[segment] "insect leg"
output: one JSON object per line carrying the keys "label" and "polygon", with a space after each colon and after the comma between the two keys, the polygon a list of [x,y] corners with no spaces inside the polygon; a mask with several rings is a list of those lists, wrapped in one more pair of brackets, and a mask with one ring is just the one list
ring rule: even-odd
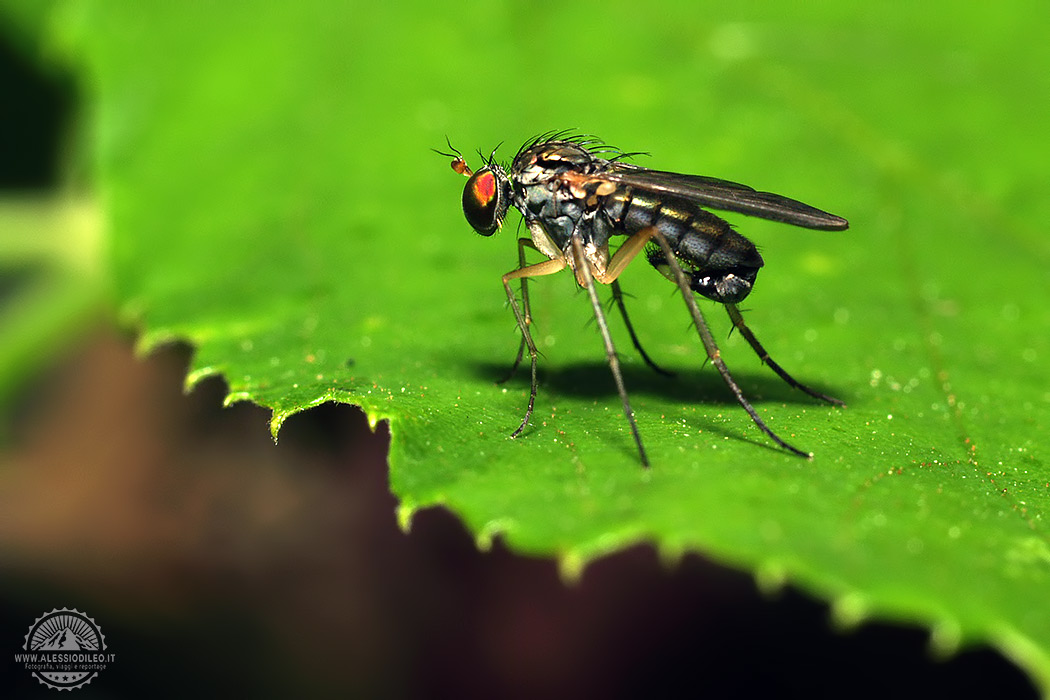
{"label": "insect leg", "polygon": [[671,377],[675,375],[659,366],[650,358],[641,345],[628,316],[617,279],[635,257],[644,250],[645,245],[649,242],[656,230],[654,227],[644,228],[633,234],[619,247],[612,257],[604,274],[598,277],[599,282],[611,285],[614,300],[619,308],[632,342],[648,366],[658,373]]}
{"label": "insect leg", "polygon": [[708,357],[736,398],[738,402],[750,416],[754,423],[778,445],[789,452],[802,457],[811,458],[812,454],[799,450],[776,435],[760,418],[755,410],[745,397],[721,358],[719,349],[696,303],[693,292],[665,237],[654,229],[650,237],[658,243],[663,252],[673,276],[681,292],[692,317]]}
{"label": "insect leg", "polygon": [[568,262],[563,258],[556,258],[520,268],[503,275],[502,279],[508,298],[521,332],[523,340],[528,349],[531,362],[531,380],[530,395],[525,415],[519,427],[512,433],[510,437],[516,437],[521,434],[528,422],[533,411],[537,390],[537,350],[527,324],[509,283],[515,279],[520,279],[524,282],[525,278],[553,274],[565,268]]}
{"label": "insect leg", "polygon": [[653,226],[640,230],[629,237],[617,250],[611,258],[604,274],[598,276],[598,281],[604,284],[610,284],[612,288],[613,298],[619,308],[632,342],[648,366],[657,372],[666,376],[674,376],[674,373],[668,371],[659,366],[650,358],[641,345],[628,316],[617,279],[626,268],[630,262],[642,252],[656,230]]}
{"label": "insect leg", "polygon": [[775,362],[746,325],[740,312],[736,305],[731,303],[723,304],[734,325],[750,345],[759,357],[761,362],[767,365],[790,386],[803,392],[813,397],[835,405],[845,406],[845,402],[817,391],[797,381]]}
{"label": "insect leg", "polygon": [[[515,374],[523,358],[526,347],[525,335],[523,332],[516,356],[506,376],[495,383],[502,384],[510,380]],[[531,311],[528,293],[527,277],[522,276],[520,280],[522,295],[522,303],[524,310],[523,318],[526,326],[531,325]],[[536,246],[530,239],[522,237],[518,239],[519,269],[527,268],[525,256],[525,248],[529,247],[535,250]]]}
{"label": "insect leg", "polygon": [[584,252],[582,241],[579,235],[573,233],[572,240],[574,265],[586,288],[591,301],[596,321],[604,342],[608,362],[621,398],[624,412],[636,443],[642,466],[648,469],[649,463],[624,384],[618,358],[594,283],[594,279]]}
{"label": "insect leg", "polygon": [[657,232],[656,227],[648,227],[640,230],[631,235],[616,251],[611,258],[604,274],[598,277],[598,281],[604,284],[612,284],[636,256],[643,251],[645,246]]}
{"label": "insect leg", "polygon": [[671,377],[675,376],[674,373],[664,369],[655,363],[646,352],[642,346],[638,338],[628,315],[624,301],[622,291],[617,280],[613,280],[611,284],[613,299],[619,309],[632,342],[647,365],[656,372],[665,376]]}

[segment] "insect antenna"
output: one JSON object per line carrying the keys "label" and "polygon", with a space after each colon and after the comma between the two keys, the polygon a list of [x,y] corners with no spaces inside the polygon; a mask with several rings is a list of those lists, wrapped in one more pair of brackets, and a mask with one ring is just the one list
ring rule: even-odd
{"label": "insect antenna", "polygon": [[466,163],[462,153],[453,147],[448,136],[446,136],[447,146],[453,152],[449,153],[437,149],[431,148],[432,151],[442,156],[452,158],[451,166],[453,170],[468,177],[472,176],[473,172]]}
{"label": "insect antenna", "polygon": [[431,150],[438,154],[446,157],[450,157],[454,158],[458,157],[461,158],[463,157],[461,152],[453,146],[452,146],[450,138],[446,134],[446,139],[447,145],[451,153],[447,153],[433,148]]}

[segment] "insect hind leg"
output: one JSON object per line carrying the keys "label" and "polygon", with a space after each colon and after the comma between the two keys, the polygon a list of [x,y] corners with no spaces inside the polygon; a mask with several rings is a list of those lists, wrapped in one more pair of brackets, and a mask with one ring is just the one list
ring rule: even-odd
{"label": "insect hind leg", "polygon": [[734,326],[747,341],[758,356],[761,362],[769,367],[783,380],[790,386],[818,399],[834,405],[845,406],[844,402],[836,398],[827,395],[797,381],[778,364],[770,356],[745,323],[741,313],[734,303],[725,303],[724,305]]}
{"label": "insect hind leg", "polygon": [[708,357],[716,368],[742,408],[746,411],[756,426],[780,447],[800,457],[811,458],[812,454],[799,449],[788,443],[771,430],[759,416],[754,408],[746,398],[721,358],[720,351],[697,305],[689,279],[681,267],[675,254],[665,236],[658,232],[654,232],[651,237],[661,251],[669,272],[669,276],[678,286],[692,318]]}

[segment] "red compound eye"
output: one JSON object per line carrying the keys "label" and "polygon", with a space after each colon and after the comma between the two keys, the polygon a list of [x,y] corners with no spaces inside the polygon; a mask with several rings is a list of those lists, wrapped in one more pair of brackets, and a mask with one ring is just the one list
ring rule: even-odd
{"label": "red compound eye", "polygon": [[496,195],[496,180],[493,172],[482,172],[472,180],[472,186],[474,197],[479,204],[487,205]]}
{"label": "red compound eye", "polygon": [[488,166],[474,173],[467,181],[463,195],[463,208],[466,219],[477,232],[484,235],[491,235],[498,229],[508,206],[500,173]]}

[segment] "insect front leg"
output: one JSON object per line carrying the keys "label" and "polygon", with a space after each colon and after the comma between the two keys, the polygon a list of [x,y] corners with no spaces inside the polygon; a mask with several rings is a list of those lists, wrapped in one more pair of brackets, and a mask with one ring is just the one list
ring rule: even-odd
{"label": "insect front leg", "polygon": [[[502,384],[510,380],[516,373],[523,358],[526,347],[526,337],[523,332],[516,356],[506,376],[495,383]],[[522,295],[523,319],[526,326],[531,325],[531,309],[529,300],[527,278],[523,276],[520,280]],[[527,247],[538,250],[532,240],[523,237],[518,239],[519,270],[527,267],[525,255],[525,248]]]}
{"label": "insect front leg", "polygon": [[530,333],[529,326],[518,304],[510,284],[515,279],[521,279],[524,285],[525,278],[553,274],[564,269],[568,263],[564,258],[556,258],[520,268],[503,275],[502,279],[508,299],[522,334],[523,341],[528,350],[531,363],[531,380],[530,395],[526,412],[520,425],[511,435],[512,438],[521,434],[531,417],[537,392],[537,349]]}

